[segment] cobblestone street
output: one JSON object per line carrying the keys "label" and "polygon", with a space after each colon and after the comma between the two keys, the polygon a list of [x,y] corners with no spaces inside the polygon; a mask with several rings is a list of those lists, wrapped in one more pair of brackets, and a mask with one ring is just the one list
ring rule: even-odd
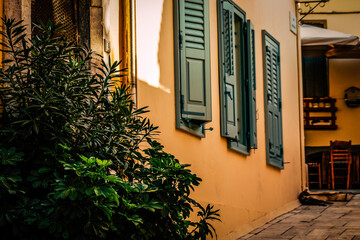
{"label": "cobblestone street", "polygon": [[303,205],[292,211],[278,217],[270,222],[242,237],[237,240],[248,239],[254,240],[257,239],[272,239],[276,240],[283,239],[287,239],[326,240],[336,240],[343,239],[360,240],[360,194],[356,194],[349,202],[334,202],[334,204],[326,206],[309,206]]}

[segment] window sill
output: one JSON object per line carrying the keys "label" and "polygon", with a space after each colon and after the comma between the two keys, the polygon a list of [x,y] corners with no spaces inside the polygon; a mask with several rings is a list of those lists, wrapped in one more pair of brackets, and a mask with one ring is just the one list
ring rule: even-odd
{"label": "window sill", "polygon": [[283,159],[277,159],[269,158],[271,159],[267,159],[267,165],[268,165],[275,168],[279,170],[283,170],[284,168],[284,164]]}
{"label": "window sill", "polygon": [[234,141],[231,141],[229,138],[228,141],[228,148],[234,151],[245,155],[248,156],[250,155],[250,153],[247,147],[248,146],[246,146]]}
{"label": "window sill", "polygon": [[180,119],[176,121],[176,127],[181,130],[185,132],[189,133],[197,137],[204,138],[205,138],[205,135],[204,124],[198,124],[191,121],[186,121],[182,119]]}

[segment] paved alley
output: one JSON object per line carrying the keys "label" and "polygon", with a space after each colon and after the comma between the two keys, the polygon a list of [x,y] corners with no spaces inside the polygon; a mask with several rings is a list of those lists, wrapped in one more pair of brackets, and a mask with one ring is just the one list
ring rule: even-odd
{"label": "paved alley", "polygon": [[238,240],[247,239],[253,240],[258,239],[272,239],[276,240],[283,239],[287,239],[326,240],[334,239],[333,240],[343,239],[360,240],[360,194],[356,194],[350,202],[334,202],[334,204],[326,206],[309,206],[303,205],[288,213],[282,215],[261,227],[238,239]]}

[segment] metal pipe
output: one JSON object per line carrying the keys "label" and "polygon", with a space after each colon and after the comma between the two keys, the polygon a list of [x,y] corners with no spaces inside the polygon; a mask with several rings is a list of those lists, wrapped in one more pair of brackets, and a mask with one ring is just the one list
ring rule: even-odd
{"label": "metal pipe", "polygon": [[311,0],[307,1],[296,1],[296,3],[318,3],[321,2],[319,3],[324,2],[325,3],[329,1],[330,0]]}
{"label": "metal pipe", "polygon": [[300,15],[313,14],[360,14],[360,11],[352,11],[340,12],[334,11],[330,11],[328,12],[314,12],[304,13],[300,13]]}
{"label": "metal pipe", "polygon": [[[299,31],[299,28],[298,29],[298,31],[296,35],[297,49],[297,63],[298,85],[298,96],[299,118],[299,127],[298,132],[299,130],[300,156],[299,154],[300,160],[300,165],[301,191],[304,191],[308,186],[306,165],[305,162],[305,144],[304,127],[304,123],[303,119],[304,119],[303,113],[304,115],[303,106],[303,92],[302,69],[302,63],[301,58],[302,60],[301,43]],[[299,5],[295,4],[295,12],[298,13],[298,6]],[[298,28],[299,24],[297,21],[297,26]],[[299,16],[298,14],[297,17]]]}

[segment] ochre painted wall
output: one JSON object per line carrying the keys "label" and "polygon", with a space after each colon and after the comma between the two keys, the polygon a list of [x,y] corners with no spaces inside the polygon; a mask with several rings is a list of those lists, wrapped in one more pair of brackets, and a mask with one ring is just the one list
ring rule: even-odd
{"label": "ochre painted wall", "polygon": [[[218,69],[217,12],[217,4],[216,0],[210,0],[211,93],[212,103],[212,121],[205,126],[214,128],[213,132],[207,131],[205,138],[200,139],[175,128],[174,60],[173,21],[173,0],[136,0],[137,39],[138,103],[140,107],[148,105],[151,112],[147,115],[154,124],[159,126],[161,133],[158,138],[165,146],[165,150],[175,155],[181,162],[192,164],[191,169],[204,180],[196,189],[192,196],[202,203],[210,203],[221,209],[221,223],[214,224],[220,238],[227,239],[234,239],[263,224],[274,217],[299,205],[297,197],[301,189],[301,173],[299,104],[297,46],[296,36],[289,29],[289,11],[295,12],[295,4],[293,0],[283,0],[280,5],[279,0],[234,0],[247,14],[247,18],[252,20],[255,27],[255,34],[257,105],[259,118],[257,122],[258,138],[258,150],[251,150],[250,157],[228,150],[226,139],[220,136],[219,85]],[[267,166],[265,153],[264,102],[261,29],[266,30],[280,42],[281,60],[281,79],[282,83],[284,151],[285,170],[280,170]]]}
{"label": "ochre painted wall", "polygon": [[[329,59],[329,96],[337,99],[336,103],[338,110],[336,114],[338,129],[329,131],[312,130],[305,131],[305,140],[306,146],[329,146],[331,140],[343,140],[345,141],[352,140],[352,144],[356,145],[360,145],[360,126],[359,122],[360,116],[360,107],[350,108],[344,103],[344,91],[348,88],[352,86],[360,88],[360,67],[360,59]],[[359,26],[360,18],[360,13],[355,14],[312,14],[303,19],[307,20],[314,19],[327,21],[327,28],[333,30],[355,35],[360,37],[360,30]],[[360,12],[360,1],[356,0],[332,0],[323,7],[325,8],[317,8],[314,12],[328,12],[335,11],[337,12],[356,11]]]}

